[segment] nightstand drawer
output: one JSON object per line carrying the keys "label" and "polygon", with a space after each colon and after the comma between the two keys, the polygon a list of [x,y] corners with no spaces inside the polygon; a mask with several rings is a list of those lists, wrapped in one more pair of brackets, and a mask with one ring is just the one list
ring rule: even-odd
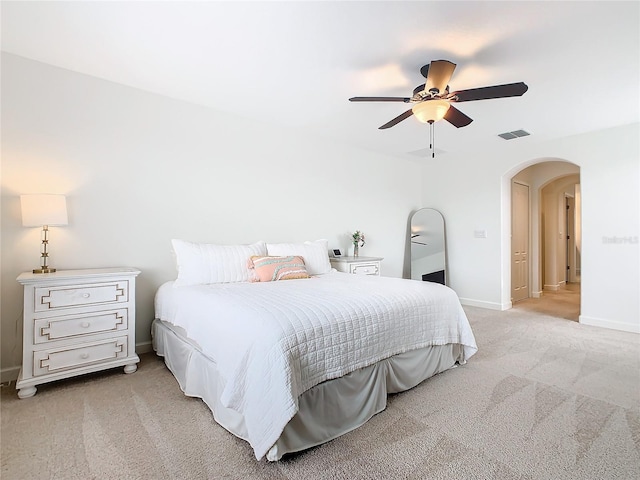
{"label": "nightstand drawer", "polygon": [[125,336],[98,342],[88,343],[83,345],[39,351],[33,351],[33,375],[36,376],[75,368],[94,363],[117,359],[127,357],[127,337]]}
{"label": "nightstand drawer", "polygon": [[35,320],[34,336],[34,344],[40,344],[52,341],[108,332],[114,332],[128,329],[128,309],[118,309],[116,310],[105,311],[90,313],[86,313],[61,317],[53,317],[38,319]]}
{"label": "nightstand drawer", "polygon": [[375,263],[369,264],[354,264],[350,265],[350,273],[354,274],[369,275],[379,275],[379,264]]}
{"label": "nightstand drawer", "polygon": [[330,259],[332,267],[341,272],[352,274],[363,275],[380,276],[380,266],[383,259],[382,257],[359,257],[348,256],[344,257],[334,258]]}
{"label": "nightstand drawer", "polygon": [[35,287],[35,303],[34,310],[37,312],[49,311],[57,309],[76,307],[97,304],[120,302],[124,303],[128,301],[128,281],[124,280],[114,282],[79,285],[72,285],[45,287]]}

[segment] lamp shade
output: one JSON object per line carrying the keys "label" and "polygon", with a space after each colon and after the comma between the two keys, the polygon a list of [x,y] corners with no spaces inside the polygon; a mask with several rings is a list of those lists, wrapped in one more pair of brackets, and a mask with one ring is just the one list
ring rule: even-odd
{"label": "lamp shade", "polygon": [[25,227],[67,225],[68,221],[65,196],[56,194],[27,194],[21,196],[22,225]]}
{"label": "lamp shade", "polygon": [[440,99],[435,99],[433,100],[426,100],[416,104],[412,108],[413,113],[419,121],[426,123],[435,122],[441,120],[447,112],[450,106],[448,101]]}

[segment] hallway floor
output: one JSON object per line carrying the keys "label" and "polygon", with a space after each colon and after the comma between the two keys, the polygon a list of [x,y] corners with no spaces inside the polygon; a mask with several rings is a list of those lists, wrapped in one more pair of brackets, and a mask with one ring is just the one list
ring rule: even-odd
{"label": "hallway floor", "polygon": [[544,291],[540,298],[529,298],[514,303],[512,308],[528,311],[540,313],[560,318],[563,318],[577,322],[580,312],[580,283],[569,283],[565,286],[557,291]]}

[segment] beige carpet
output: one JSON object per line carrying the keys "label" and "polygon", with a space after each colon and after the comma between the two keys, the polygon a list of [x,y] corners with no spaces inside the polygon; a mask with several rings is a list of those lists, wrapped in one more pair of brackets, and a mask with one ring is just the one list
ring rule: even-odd
{"label": "beige carpet", "polygon": [[581,283],[569,283],[555,291],[544,291],[541,297],[537,298],[528,298],[514,303],[513,307],[518,310],[543,314],[575,321],[579,321],[581,288]]}
{"label": "beige carpet", "polygon": [[185,397],[161,360],[152,354],[143,355],[138,372],[125,376],[120,369],[39,387],[36,397],[19,401],[12,385],[3,386],[0,399],[2,479],[314,479],[640,479],[640,336],[585,326],[574,322],[515,309],[503,313],[466,307],[480,350],[466,365],[443,373],[406,392],[389,397],[388,408],[359,429],[333,441],[277,463],[256,461],[249,446],[215,424],[208,409],[200,400]]}

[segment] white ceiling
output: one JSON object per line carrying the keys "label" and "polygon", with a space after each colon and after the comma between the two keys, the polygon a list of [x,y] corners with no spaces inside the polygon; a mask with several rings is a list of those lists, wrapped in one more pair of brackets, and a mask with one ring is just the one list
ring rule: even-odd
{"label": "white ceiling", "polygon": [[[436,148],[443,152],[472,152],[480,148],[500,148],[510,142],[536,142],[640,121],[640,2],[486,2],[482,1],[290,2],[110,2],[2,2],[2,51],[223,111],[276,124],[309,130],[317,135],[416,160],[409,152],[419,151],[425,157],[429,139],[428,127],[411,118],[385,131],[377,128],[409,108],[404,103],[349,103],[351,96],[410,96],[413,88],[424,81],[418,70],[432,60],[446,59],[458,64],[449,85],[453,90],[524,81],[530,89],[523,97],[460,103],[456,106],[475,121],[459,130],[446,122],[436,124]],[[496,134],[516,129],[525,129],[533,135],[506,142]]]}

